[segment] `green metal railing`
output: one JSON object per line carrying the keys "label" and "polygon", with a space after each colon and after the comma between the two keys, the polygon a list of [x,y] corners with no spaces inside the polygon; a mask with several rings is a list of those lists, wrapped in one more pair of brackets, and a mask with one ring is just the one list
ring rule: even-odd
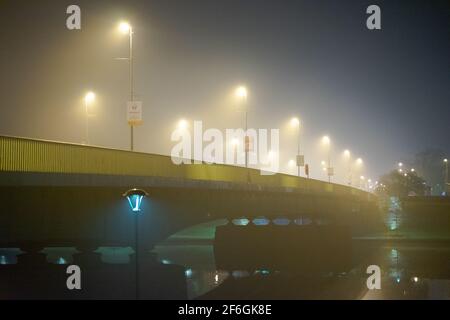
{"label": "green metal railing", "polygon": [[65,143],[16,137],[0,136],[0,172],[29,172],[50,173],[83,174],[123,175],[132,176],[148,176],[225,182],[246,183],[249,179],[251,183],[276,187],[285,187],[306,189],[319,192],[331,192],[342,195],[373,196],[361,190],[344,186],[311,179],[301,178],[284,174],[266,175],[261,175],[259,170],[220,164],[209,164],[175,165],[169,156],[151,154]]}

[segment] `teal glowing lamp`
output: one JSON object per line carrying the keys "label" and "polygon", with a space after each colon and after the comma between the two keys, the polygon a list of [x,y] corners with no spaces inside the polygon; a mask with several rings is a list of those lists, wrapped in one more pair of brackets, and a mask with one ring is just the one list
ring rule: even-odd
{"label": "teal glowing lamp", "polygon": [[134,188],[127,191],[122,196],[126,197],[133,212],[139,212],[141,207],[142,201],[144,197],[144,196],[148,196],[148,194],[145,190],[141,189]]}

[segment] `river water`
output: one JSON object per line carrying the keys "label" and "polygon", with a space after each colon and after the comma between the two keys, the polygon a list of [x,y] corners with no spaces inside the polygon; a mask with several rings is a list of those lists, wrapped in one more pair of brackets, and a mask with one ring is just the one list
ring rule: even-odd
{"label": "river water", "polygon": [[[211,298],[242,299],[385,299],[450,299],[450,250],[449,243],[436,241],[428,242],[398,241],[374,239],[354,239],[352,243],[352,268],[345,273],[307,274],[289,274],[273,270],[257,270],[251,273],[241,270],[216,270],[214,258],[213,239],[214,227],[224,222],[216,222],[195,227],[175,235],[165,242],[157,246],[154,251],[161,263],[184,265],[189,299]],[[367,273],[367,268],[371,265],[379,266],[381,273],[381,289],[368,290],[367,280],[371,273]]]}

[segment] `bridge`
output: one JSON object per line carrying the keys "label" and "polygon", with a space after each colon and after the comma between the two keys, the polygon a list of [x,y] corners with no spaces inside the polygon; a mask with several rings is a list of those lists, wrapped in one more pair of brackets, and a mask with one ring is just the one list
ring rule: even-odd
{"label": "bridge", "polygon": [[144,188],[150,195],[143,199],[140,226],[142,241],[150,247],[179,230],[196,224],[222,218],[234,219],[240,217],[253,218],[263,216],[270,219],[284,216],[292,220],[306,216],[314,220],[352,225],[355,232],[362,232],[378,223],[375,196],[361,190],[341,185],[283,174],[261,175],[259,170],[219,164],[174,165],[168,156],[41,140],[0,136],[0,196],[2,207],[0,218],[0,242],[15,242],[49,240],[106,243],[133,243],[133,215],[126,200],[122,196],[123,192],[134,187]]}
{"label": "bridge", "polygon": [[[184,298],[185,286],[183,267],[155,263],[149,252],[155,245],[180,230],[201,223],[225,218],[229,220],[244,217],[250,220],[262,216],[272,221],[277,218],[290,219],[289,232],[295,232],[296,219],[308,218],[317,224],[329,224],[350,226],[354,234],[360,234],[379,225],[381,221],[375,196],[360,190],[340,185],[282,174],[261,175],[259,170],[218,164],[175,165],[168,156],[33,139],[0,136],[0,248],[19,248],[28,254],[17,256],[18,265],[7,265],[2,268],[0,291],[11,297],[27,298],[46,297],[87,298],[92,297],[129,298],[138,296],[137,266],[147,271],[141,278],[140,296],[151,298]],[[75,264],[81,265],[87,278],[84,292],[68,292],[65,287],[65,270],[62,266],[46,264],[41,249],[51,247],[75,248]],[[139,253],[139,263],[124,265],[109,265],[98,261],[97,247],[131,247]],[[139,213],[132,212],[122,193],[132,188],[141,188],[149,193],[144,199]],[[137,262],[136,254],[130,258]]]}

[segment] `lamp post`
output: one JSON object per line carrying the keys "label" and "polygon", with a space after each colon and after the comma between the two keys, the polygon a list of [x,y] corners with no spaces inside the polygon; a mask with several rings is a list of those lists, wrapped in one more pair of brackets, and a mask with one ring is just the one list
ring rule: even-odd
{"label": "lamp post", "polygon": [[444,185],[445,191],[444,189],[446,196],[447,194],[448,177],[448,160],[446,157],[443,161],[445,166],[445,178],[444,176],[445,187]]}
{"label": "lamp post", "polygon": [[361,189],[365,189],[365,178],[364,176],[360,176],[360,187]]}
{"label": "lamp post", "polygon": [[139,213],[141,210],[141,206],[143,198],[149,194],[146,191],[142,189],[133,188],[125,192],[123,196],[127,198],[129,204],[131,209],[134,214],[135,218],[135,250],[136,248],[135,257],[135,281],[136,285],[135,288],[136,292],[135,293],[136,299],[139,299],[139,255],[138,257],[139,251],[139,226],[138,222]]}
{"label": "lamp post", "polygon": [[[132,27],[129,23],[125,22],[121,22],[119,25],[119,30],[124,34],[128,34],[129,38],[129,59],[128,57],[129,65],[129,82],[130,98],[130,102],[134,102],[134,95],[133,60],[133,29]],[[133,123],[130,123],[130,150],[133,151],[134,149],[134,127]]]}
{"label": "lamp post", "polygon": [[348,180],[347,182],[350,187],[352,183],[351,178],[352,180],[352,169],[351,158],[351,154],[349,150],[347,149],[348,150],[344,150],[344,157],[347,163],[348,167],[347,170],[348,168],[347,176],[348,174]]}
{"label": "lamp post", "polygon": [[84,98],[85,104],[86,123],[85,130],[86,140],[86,144],[89,145],[90,144],[89,139],[89,106],[95,99],[95,93],[92,92],[92,91],[88,91],[90,92],[87,92]]}
{"label": "lamp post", "polygon": [[329,184],[331,181],[331,177],[333,174],[333,169],[331,166],[331,161],[330,148],[330,144],[331,142],[329,137],[328,136],[324,136],[322,139],[322,143],[326,146],[327,149],[328,165],[327,171],[328,179]]}
{"label": "lamp post", "polygon": [[250,144],[250,140],[247,132],[248,128],[248,116],[247,99],[248,93],[246,87],[242,86],[241,86],[236,89],[236,95],[239,99],[244,105],[245,111],[245,163],[245,167],[248,167],[248,155]]}
{"label": "lamp post", "polygon": [[[355,162],[356,168],[357,169],[361,167],[363,163],[363,160],[361,158],[357,158]],[[353,169],[352,167],[351,178],[352,184],[353,182]]]}
{"label": "lamp post", "polygon": [[298,173],[297,173],[300,178],[300,167],[304,166],[304,156],[300,154],[300,120],[296,117],[295,117],[291,119],[291,126],[296,127],[297,129],[297,151],[296,162]]}

